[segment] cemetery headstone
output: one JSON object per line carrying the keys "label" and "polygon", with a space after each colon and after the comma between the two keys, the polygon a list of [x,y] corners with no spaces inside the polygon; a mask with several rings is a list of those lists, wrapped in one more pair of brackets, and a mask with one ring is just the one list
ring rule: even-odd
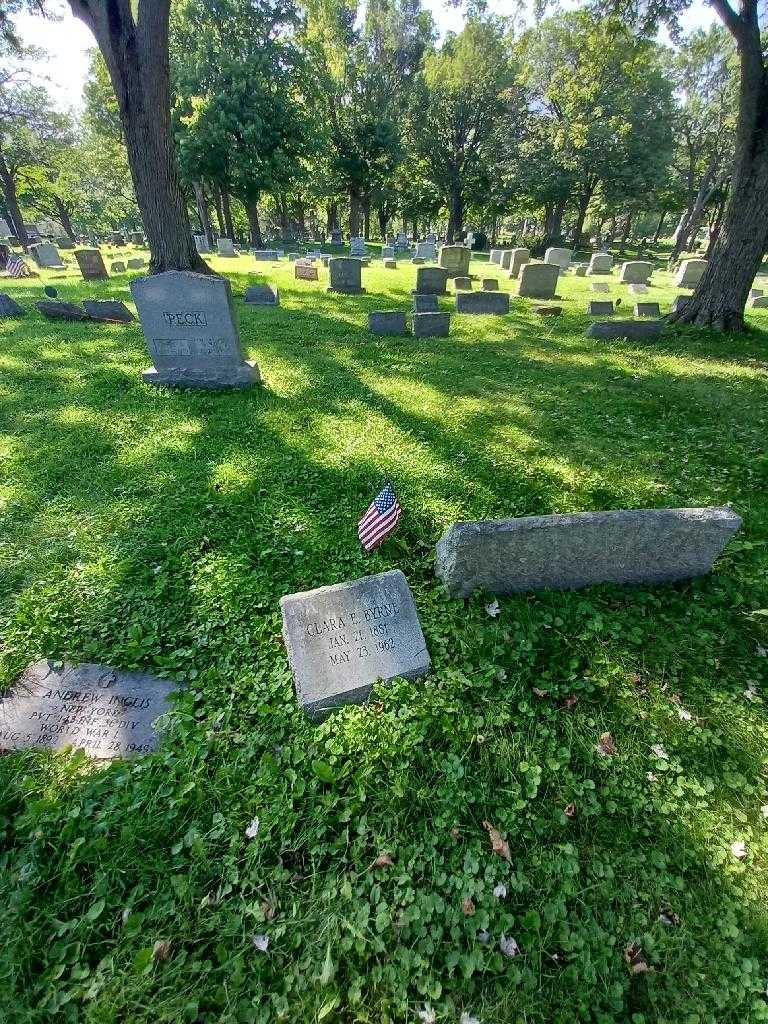
{"label": "cemetery headstone", "polygon": [[29,252],[37,264],[42,268],[62,268],[63,264],[59,253],[57,249],[53,244],[46,242],[40,242],[29,246]]}
{"label": "cemetery headstone", "polygon": [[135,318],[133,314],[121,300],[83,300],[83,306],[84,310],[92,320],[105,322],[126,323],[134,322]]}
{"label": "cemetery headstone", "polygon": [[51,319],[58,319],[70,321],[82,321],[90,319],[86,311],[78,305],[63,301],[57,300],[41,300],[36,303],[36,308],[47,317]]}
{"label": "cemetery headstone", "polygon": [[647,284],[653,269],[653,264],[647,261],[627,261],[622,264],[620,272],[620,281],[629,284]]}
{"label": "cemetery headstone", "polygon": [[510,302],[509,293],[501,292],[476,291],[478,292],[462,292],[457,295],[456,308],[458,313],[475,314],[504,315],[509,312]]}
{"label": "cemetery headstone", "polygon": [[650,320],[644,321],[627,320],[623,321],[597,321],[589,325],[586,332],[587,336],[609,340],[617,339],[642,340],[659,337],[662,333],[663,323],[659,320]]}
{"label": "cemetery headstone", "polygon": [[500,265],[501,263],[502,249],[490,249],[489,256],[489,263],[494,263]]}
{"label": "cemetery headstone", "polygon": [[399,569],[354,581],[285,596],[280,601],[283,623],[282,633],[300,705],[310,718],[320,720],[336,707],[366,702],[376,680],[387,682],[396,677],[416,679],[428,673],[431,663],[413,599],[406,578]]}
{"label": "cemetery headstone", "polygon": [[59,249],[70,250],[74,249],[74,243],[70,238],[66,237],[60,237],[56,239],[56,245]]}
{"label": "cemetery headstone", "polygon": [[265,250],[253,250],[254,259],[258,262],[274,262],[279,260],[279,254],[277,250],[271,249],[267,249]]}
{"label": "cemetery headstone", "polygon": [[213,389],[228,388],[246,388],[260,382],[259,368],[255,363],[245,361],[233,311],[230,285],[224,278],[184,271],[170,271],[161,274],[135,279],[130,286],[138,311],[141,324],[154,366],[142,374],[146,382],[159,386]]}
{"label": "cemetery headstone", "polygon": [[573,268],[574,275],[578,277],[582,277],[586,276],[588,265],[582,263],[580,264],[576,264]]}
{"label": "cemetery headstone", "polygon": [[83,248],[75,251],[75,256],[82,276],[84,280],[100,280],[109,279],[104,261],[100,252],[97,248]]}
{"label": "cemetery headstone", "polygon": [[343,257],[335,257],[330,259],[328,264],[330,277],[330,281],[327,291],[345,294],[362,294],[366,290],[361,287],[361,263],[359,259]]}
{"label": "cemetery headstone", "polygon": [[768,308],[768,296],[757,296],[749,301],[749,307],[755,309]]}
{"label": "cemetery headstone", "polygon": [[110,264],[110,271],[113,273],[124,273],[126,270],[126,266],[124,262],[120,261],[116,261]]}
{"label": "cemetery headstone", "polygon": [[437,295],[431,294],[414,294],[414,311],[418,313],[421,312],[439,312],[439,305]]}
{"label": "cemetery headstone", "polygon": [[385,259],[383,263],[385,269],[397,269],[397,263],[395,259]]}
{"label": "cemetery headstone", "polygon": [[0,293],[0,319],[13,318],[24,316],[26,312],[23,307],[18,304],[12,297],[4,293]]}
{"label": "cemetery headstone", "polygon": [[123,672],[101,664],[83,664],[76,666],[62,662],[40,661],[29,666],[20,679],[0,701],[0,749],[15,750],[42,748],[57,750],[70,746],[98,759],[139,756],[156,749],[158,739],[153,723],[170,710],[169,697],[174,688],[174,683],[143,672]]}
{"label": "cemetery headstone", "polygon": [[4,218],[0,218],[0,237],[7,238],[13,234],[9,224]]}
{"label": "cemetery headstone", "polygon": [[411,261],[412,265],[422,265],[427,261],[422,257],[414,256]]}
{"label": "cemetery headstone", "polygon": [[680,312],[685,305],[690,301],[691,296],[677,296],[673,301],[671,308],[671,313],[676,313]]}
{"label": "cemetery headstone", "polygon": [[371,311],[368,315],[369,332],[379,335],[401,335],[406,333],[406,314],[402,311]]}
{"label": "cemetery headstone", "polygon": [[498,280],[494,278],[483,278],[481,282],[482,289],[486,291],[493,291],[498,290],[499,286]]}
{"label": "cemetery headstone", "polygon": [[524,247],[520,247],[510,250],[509,265],[509,279],[518,279],[523,266],[530,262],[530,250]]}
{"label": "cemetery headstone", "polygon": [[414,312],[412,320],[413,335],[417,337],[447,337],[449,333],[450,316],[449,312]]}
{"label": "cemetery headstone", "polygon": [[590,285],[592,291],[599,293],[607,293],[611,290],[608,284],[604,282],[595,282]]}
{"label": "cemetery headstone", "polygon": [[308,263],[298,261],[294,263],[294,275],[295,279],[314,281],[319,281],[319,276],[318,268]]}
{"label": "cemetery headstone", "polygon": [[595,316],[614,315],[615,309],[613,301],[606,301],[594,300],[589,302],[588,309],[588,315]]}
{"label": "cemetery headstone", "polygon": [[634,316],[656,317],[660,317],[661,313],[659,303],[654,302],[635,303],[634,312]]}
{"label": "cemetery headstone", "polygon": [[338,228],[332,228],[330,234],[331,244],[340,245],[344,242],[343,241],[341,230]]}
{"label": "cemetery headstone", "polygon": [[715,559],[742,524],[741,518],[728,507],[692,508],[608,511],[526,517],[491,521],[458,523],[449,528],[438,543],[436,572],[453,596],[466,597],[478,589],[501,594],[543,589],[575,589],[601,583],[628,584],[658,584],[693,578],[709,572]]}
{"label": "cemetery headstone", "polygon": [[382,259],[387,260],[395,260],[395,251],[394,246],[383,246],[381,252]]}
{"label": "cemetery headstone", "polygon": [[515,250],[511,249],[502,250],[500,265],[504,270],[510,271],[511,269]]}
{"label": "cemetery headstone", "polygon": [[635,294],[646,294],[649,290],[647,284],[639,284],[635,283],[629,285],[629,289],[630,293]]}
{"label": "cemetery headstone", "polygon": [[572,250],[564,248],[555,247],[551,247],[546,250],[544,260],[545,264],[553,264],[558,266],[561,270],[565,270],[569,268],[572,260],[573,254]]}
{"label": "cemetery headstone", "polygon": [[421,267],[417,270],[416,281],[416,287],[413,294],[426,295],[443,295],[447,294],[446,286],[449,275],[447,270],[441,267]]}
{"label": "cemetery headstone", "polygon": [[435,260],[437,257],[437,252],[435,244],[433,241],[423,241],[417,243],[415,257],[427,260]]}
{"label": "cemetery headstone", "polygon": [[561,306],[553,305],[543,305],[535,307],[534,312],[541,316],[554,317],[562,315],[563,310]]}
{"label": "cemetery headstone", "polygon": [[522,266],[518,291],[519,296],[545,299],[554,298],[560,270],[559,264],[549,263],[528,263]]}
{"label": "cemetery headstone", "polygon": [[219,256],[224,257],[236,257],[233,240],[226,237],[217,237],[217,251]]}
{"label": "cemetery headstone", "polygon": [[610,274],[613,264],[613,258],[611,254],[607,253],[594,253],[591,257],[588,267],[587,273],[591,275],[596,274]]}
{"label": "cemetery headstone", "polygon": [[681,262],[677,275],[674,281],[674,285],[679,288],[694,289],[701,279],[709,261],[702,259],[689,259]]}
{"label": "cemetery headstone", "polygon": [[142,258],[132,258],[127,261],[127,269],[142,269],[145,265],[145,260]]}
{"label": "cemetery headstone", "polygon": [[245,292],[244,300],[246,304],[253,305],[260,305],[279,306],[279,290],[267,284],[259,284],[248,287]]}
{"label": "cemetery headstone", "polygon": [[129,234],[129,238],[132,243],[137,246],[143,246],[145,241],[144,236],[142,232],[132,232]]}
{"label": "cemetery headstone", "polygon": [[207,238],[204,234],[194,234],[193,237],[196,249],[199,254],[209,254],[211,250]]}
{"label": "cemetery headstone", "polygon": [[458,245],[443,245],[439,251],[438,260],[440,268],[446,271],[448,277],[467,277],[469,270],[469,266],[471,255],[470,249],[464,246]]}
{"label": "cemetery headstone", "polygon": [[471,277],[457,277],[454,278],[454,287],[456,291],[463,290],[471,290],[473,286]]}
{"label": "cemetery headstone", "polygon": [[361,237],[355,237],[350,240],[350,256],[364,256],[366,253],[365,239]]}

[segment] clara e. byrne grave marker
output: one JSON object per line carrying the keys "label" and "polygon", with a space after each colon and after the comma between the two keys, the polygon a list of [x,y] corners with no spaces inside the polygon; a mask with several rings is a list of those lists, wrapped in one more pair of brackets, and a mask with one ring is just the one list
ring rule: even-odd
{"label": "clara e. byrne grave marker", "polygon": [[105,665],[87,664],[76,666],[58,662],[41,661],[31,665],[9,692],[0,697],[0,750],[19,750],[31,748],[61,749],[68,746],[82,749],[93,758],[106,759],[137,756],[154,750],[158,744],[154,721],[169,710],[168,697],[175,687],[173,683],[143,672],[122,672]]}
{"label": "clara e. byrne grave marker", "polygon": [[186,271],[170,271],[161,274],[135,279],[130,285],[154,367],[143,374],[144,380],[155,385],[212,389],[225,388],[246,388],[261,381],[258,365],[245,361],[233,310],[230,285],[225,279]]}
{"label": "clara e. byrne grave marker", "polygon": [[310,718],[321,719],[334,708],[351,703],[364,703],[377,679],[388,681],[399,676],[414,679],[428,673],[431,663],[415,606],[406,578],[399,569],[358,580],[285,596],[281,600],[284,639],[300,705]]}

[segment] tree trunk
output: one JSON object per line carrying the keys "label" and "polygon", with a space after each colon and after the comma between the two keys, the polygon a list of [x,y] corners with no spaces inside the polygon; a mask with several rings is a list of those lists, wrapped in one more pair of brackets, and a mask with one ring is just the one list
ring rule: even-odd
{"label": "tree trunk", "polygon": [[327,234],[330,235],[331,231],[338,227],[338,208],[335,201],[328,204],[326,210],[326,226]]}
{"label": "tree trunk", "polygon": [[464,204],[460,181],[454,183],[449,200],[449,219],[447,231],[447,240],[448,244],[452,244],[461,237],[463,231],[464,211]]}
{"label": "tree trunk", "polygon": [[582,234],[584,223],[592,193],[592,188],[586,188],[579,197],[576,220],[573,227],[572,244],[574,249],[580,247],[582,240]]}
{"label": "tree trunk", "polygon": [[672,250],[669,257],[670,263],[674,263],[678,259],[682,252],[687,250],[698,232],[703,218],[705,209],[716,187],[715,177],[720,158],[716,153],[711,160],[703,176],[692,208],[684,215],[684,219],[678,227]]}
{"label": "tree trunk", "polygon": [[297,220],[299,237],[302,238],[306,237],[306,219],[305,208],[303,200],[300,198],[295,202]]}
{"label": "tree trunk", "polygon": [[68,0],[73,14],[89,27],[96,39],[107,66],[117,100],[134,188],[151,254],[150,274],[171,270],[192,270],[203,273],[211,273],[197,251],[192,238],[185,197],[181,185],[170,116],[169,56],[168,39],[170,0]]}
{"label": "tree trunk", "polygon": [[620,238],[620,244],[618,253],[619,257],[624,255],[631,228],[633,217],[631,213],[626,215]]}
{"label": "tree trunk", "polygon": [[22,246],[28,246],[29,240],[24,224],[18,201],[14,178],[9,170],[2,151],[0,151],[0,180],[6,204],[15,234]]}
{"label": "tree trunk", "polygon": [[75,234],[68,211],[64,203],[59,196],[55,196],[54,199],[57,213],[57,217],[70,241],[75,242]]}
{"label": "tree trunk", "polygon": [[222,207],[222,194],[218,186],[214,186],[214,196],[216,216],[219,236],[225,236],[226,232]]}
{"label": "tree trunk", "polygon": [[262,249],[263,245],[258,212],[258,200],[249,200],[244,204],[248,220],[252,246],[257,249]]}
{"label": "tree trunk", "polygon": [[545,240],[558,240],[562,234],[562,222],[565,209],[565,201],[551,205],[548,210],[545,207],[545,213],[544,230]]}
{"label": "tree trunk", "polygon": [[366,193],[361,200],[361,204],[363,216],[363,235],[366,241],[369,240],[370,234],[370,199],[368,193]]}
{"label": "tree trunk", "polygon": [[201,182],[195,181],[193,185],[196,200],[197,208],[203,234],[205,235],[209,248],[213,249],[215,244],[207,203],[203,187]]}
{"label": "tree trunk", "polygon": [[727,203],[727,190],[718,204],[715,216],[711,222],[708,243],[704,258],[710,260],[720,233]]}
{"label": "tree trunk", "polygon": [[768,242],[768,75],[764,64],[756,3],[744,4],[739,15],[720,0],[713,0],[713,6],[737,41],[740,63],[740,87],[734,164],[730,194],[722,227],[710,261],[691,298],[669,321],[707,326],[723,331],[740,331],[745,329],[744,308]]}
{"label": "tree trunk", "polygon": [[661,235],[664,225],[667,214],[667,211],[662,211],[661,215],[658,222],[657,227],[652,240],[652,244],[657,244]]}
{"label": "tree trunk", "polygon": [[225,232],[225,236],[235,242],[234,231],[231,210],[231,202],[229,194],[226,190],[222,190],[221,194],[222,204],[222,210]]}
{"label": "tree trunk", "polygon": [[386,242],[386,235],[389,218],[385,206],[379,207],[377,212],[380,235],[383,242]]}
{"label": "tree trunk", "polygon": [[279,215],[282,242],[289,241],[290,231],[288,212],[288,206],[286,198],[284,194],[277,194],[274,198]]}
{"label": "tree trunk", "polygon": [[350,237],[354,238],[359,236],[360,226],[360,196],[359,189],[355,186],[351,186],[349,190],[350,210],[349,217],[350,233]]}

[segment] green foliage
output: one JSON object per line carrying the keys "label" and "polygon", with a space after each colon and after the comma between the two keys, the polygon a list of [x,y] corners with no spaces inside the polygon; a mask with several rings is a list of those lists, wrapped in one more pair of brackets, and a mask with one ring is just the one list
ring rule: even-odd
{"label": "green foliage", "polygon": [[[587,280],[562,279],[564,315],[546,326],[521,299],[506,318],[455,316],[446,339],[376,339],[366,331],[368,310],[410,304],[414,268],[365,270],[366,296],[333,298],[283,265],[269,274],[282,293],[278,309],[236,309],[247,354],[259,361],[269,385],[246,394],[157,393],[139,381],[148,357],[139,326],[55,325],[33,312],[1,332],[0,483],[0,686],[38,656],[107,662],[185,681],[160,752],[131,764],[91,765],[80,755],[28,753],[0,757],[0,1018],[19,1024],[180,1024],[292,1021],[403,1022],[431,1003],[439,1022],[456,1023],[464,1010],[486,1024],[739,1024],[766,1021],[766,786],[768,601],[765,314],[754,311],[751,338],[679,332],[648,346],[586,339]],[[731,501],[746,525],[707,578],[678,585],[509,596],[491,618],[484,597],[448,601],[433,575],[433,545],[448,522],[465,519],[609,508],[719,504]],[[435,668],[429,679],[380,687],[366,707],[344,709],[316,728],[297,709],[280,634],[280,595],[398,567],[407,572]],[[406,513],[399,530],[380,552],[364,557],[354,527],[383,472],[395,479]],[[130,301],[127,275],[85,285],[75,271],[45,277],[68,299],[109,296]],[[236,295],[254,279],[245,260],[213,263],[233,276]],[[26,305],[40,295],[40,282],[10,281],[4,286]],[[493,854],[483,820],[502,831],[512,861]],[[637,942],[650,971],[632,974],[623,952]],[[667,309],[674,293],[667,274],[649,294]],[[614,737],[617,755],[603,758],[594,749],[605,731]],[[499,950],[502,934],[520,945],[513,959]],[[730,853],[734,841],[747,843],[744,861]],[[250,841],[244,831],[257,815],[261,829]],[[253,935],[269,937],[266,953],[253,947]]]}

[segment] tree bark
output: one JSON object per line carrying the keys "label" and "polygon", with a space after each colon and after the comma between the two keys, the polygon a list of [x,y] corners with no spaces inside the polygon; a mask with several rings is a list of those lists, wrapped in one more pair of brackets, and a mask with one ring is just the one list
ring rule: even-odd
{"label": "tree bark", "polygon": [[461,235],[463,231],[464,213],[464,204],[461,186],[461,183],[457,181],[453,185],[449,199],[449,219],[447,231],[447,240],[449,244],[453,244]]}
{"label": "tree bark", "polygon": [[562,235],[562,222],[565,210],[565,201],[553,204],[545,209],[544,230],[545,241],[556,241],[560,239]]}
{"label": "tree bark", "polygon": [[389,220],[389,217],[385,207],[381,205],[378,209],[377,213],[379,226],[380,236],[383,242],[386,242],[386,233]]}
{"label": "tree bark", "polygon": [[661,215],[658,222],[652,241],[653,244],[657,244],[661,235],[667,215],[667,211],[662,211]]}
{"label": "tree bark", "polygon": [[222,194],[218,186],[214,186],[214,197],[217,222],[219,236],[225,236],[226,232],[222,208]]}
{"label": "tree bark", "polygon": [[363,217],[363,235],[366,241],[370,239],[370,199],[367,193],[361,198],[361,205]]}
{"label": "tree bark", "polygon": [[327,204],[326,215],[326,225],[327,233],[329,236],[332,230],[338,227],[338,209],[336,201]]}
{"label": "tree bark", "polygon": [[73,14],[90,28],[105,60],[117,99],[133,184],[151,254],[150,274],[171,270],[192,270],[203,273],[212,273],[198,254],[192,238],[185,197],[181,185],[170,119],[169,54],[168,43],[170,0],[68,0]]}
{"label": "tree bark", "polygon": [[350,238],[358,237],[360,229],[360,196],[359,189],[354,185],[349,188],[350,211],[349,215],[350,233]]}
{"label": "tree bark", "polygon": [[745,0],[738,15],[724,0],[713,0],[713,6],[736,40],[740,63],[739,109],[737,121],[735,155],[730,194],[721,230],[710,261],[690,300],[683,305],[679,313],[670,315],[670,321],[694,324],[724,331],[745,331],[744,310],[749,291],[760,266],[768,241],[768,74],[764,62],[756,2]]}
{"label": "tree bark", "polygon": [[195,181],[193,185],[196,201],[198,214],[200,221],[202,231],[206,238],[209,248],[214,249],[214,237],[204,190],[201,182]]}
{"label": "tree bark", "polygon": [[6,162],[2,151],[0,151],[0,181],[5,201],[15,234],[23,248],[29,245],[29,238],[23,223],[23,218],[19,206],[15,182]]}
{"label": "tree bark", "polygon": [[618,252],[619,257],[624,255],[631,228],[633,217],[631,213],[627,214],[622,228],[622,232],[620,238],[620,244]]}
{"label": "tree bark", "polygon": [[222,211],[225,231],[225,235],[234,242],[234,230],[231,211],[231,203],[229,194],[226,190],[222,190],[221,196],[222,200]]}
{"label": "tree bark", "polygon": [[255,249],[263,249],[263,243],[258,212],[258,200],[249,200],[244,204],[248,220],[251,239],[251,243]]}
{"label": "tree bark", "polygon": [[702,178],[692,206],[686,213],[678,228],[669,260],[672,264],[678,259],[682,252],[687,250],[700,228],[706,206],[717,186],[715,179],[720,157],[716,154],[711,160]]}
{"label": "tree bark", "polygon": [[577,248],[581,245],[583,228],[588,208],[592,195],[592,187],[587,187],[579,196],[576,220],[573,227],[572,241],[573,249]]}
{"label": "tree bark", "polygon": [[68,211],[64,203],[57,194],[54,198],[56,208],[57,218],[62,225],[66,234],[70,241],[75,242],[75,234]]}

